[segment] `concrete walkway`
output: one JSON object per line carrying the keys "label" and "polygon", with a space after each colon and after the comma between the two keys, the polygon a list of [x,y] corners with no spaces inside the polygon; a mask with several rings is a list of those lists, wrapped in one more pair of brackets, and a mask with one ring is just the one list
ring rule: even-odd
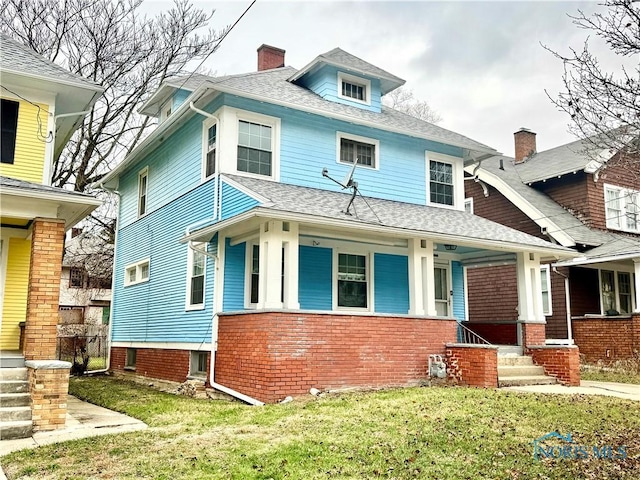
{"label": "concrete walkway", "polygon": [[640,385],[608,382],[586,381],[582,381],[580,387],[569,387],[557,384],[553,385],[542,385],[522,386],[504,387],[501,389],[508,390],[535,393],[564,394],[574,395],[572,394],[594,395],[611,396],[629,400],[640,401]]}
{"label": "concrete walkway", "polygon": [[[71,440],[116,433],[120,433],[146,429],[147,425],[141,421],[120,413],[82,401],[70,395],[67,402],[68,408],[65,428],[48,432],[35,432],[32,437],[14,440],[0,440],[0,457],[17,450],[36,447],[49,444]],[[0,468],[0,480],[4,477]]]}

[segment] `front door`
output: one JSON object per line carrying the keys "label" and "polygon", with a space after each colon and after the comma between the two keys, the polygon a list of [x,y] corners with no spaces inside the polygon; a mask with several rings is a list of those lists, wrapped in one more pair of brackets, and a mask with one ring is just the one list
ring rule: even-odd
{"label": "front door", "polygon": [[450,300],[449,277],[449,267],[445,265],[436,265],[434,269],[434,277],[435,295],[436,311],[438,316],[450,316]]}

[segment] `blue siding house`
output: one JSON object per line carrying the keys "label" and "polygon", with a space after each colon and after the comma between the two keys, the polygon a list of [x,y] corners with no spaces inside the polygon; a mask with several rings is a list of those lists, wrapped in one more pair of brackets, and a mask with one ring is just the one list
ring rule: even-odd
{"label": "blue siding house", "polygon": [[205,379],[209,385],[250,402],[271,401],[312,388],[407,384],[425,377],[428,354],[443,354],[446,342],[455,342],[458,323],[466,320],[465,269],[510,262],[518,266],[519,322],[543,323],[539,261],[565,257],[567,249],[476,216],[465,210],[464,172],[498,152],[472,139],[383,106],[382,97],[405,81],[338,48],[316,57],[301,70],[284,66],[284,51],[264,45],[258,49],[260,71],[247,74],[212,77],[195,74],[166,81],[143,105],[141,113],[159,118],[158,126],[102,183],[120,195],[116,248],[111,338],[111,369],[177,381],[192,377]]}

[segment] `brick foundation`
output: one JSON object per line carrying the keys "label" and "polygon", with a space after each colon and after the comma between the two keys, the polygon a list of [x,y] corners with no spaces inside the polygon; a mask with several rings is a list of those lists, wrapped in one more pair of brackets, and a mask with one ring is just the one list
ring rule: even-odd
{"label": "brick foundation", "polygon": [[545,345],[546,338],[545,331],[546,323],[521,323],[522,331],[523,347],[528,348],[531,346],[536,346]]}
{"label": "brick foundation", "polygon": [[445,343],[455,341],[457,332],[457,323],[451,320],[400,317],[263,312],[220,316],[218,346],[215,367],[216,382],[262,401],[275,402],[289,395],[304,395],[313,387],[323,390],[351,387],[375,387],[412,385],[427,377],[428,354],[445,354]]}
{"label": "brick foundation", "polygon": [[187,380],[189,374],[190,362],[190,351],[186,350],[145,348],[137,348],[136,361],[135,369],[125,368],[126,356],[127,347],[112,347],[111,352],[110,369],[119,373],[135,375],[165,380],[182,383]]}
{"label": "brick foundation", "polygon": [[497,388],[498,384],[498,378],[497,359],[498,347],[483,345],[455,344],[446,344],[446,355],[447,371],[449,378],[463,385],[479,387]]}
{"label": "brick foundation", "polygon": [[64,220],[36,218],[33,223],[29,278],[29,286],[27,300],[26,323],[24,335],[24,348],[23,353],[26,360],[47,360],[56,358],[56,346],[60,288],[61,264],[64,245]]}
{"label": "brick foundation", "polygon": [[579,348],[582,355],[587,363],[595,363],[599,361],[606,363],[633,358],[638,358],[640,354],[640,314],[635,314],[631,317],[597,317],[573,318],[572,323],[572,329],[574,342]]}
{"label": "brick foundation", "polygon": [[580,360],[578,347],[574,346],[530,346],[529,351],[535,364],[539,365],[544,367],[545,374],[555,376],[562,384],[570,386],[580,386]]}
{"label": "brick foundation", "polygon": [[71,364],[67,362],[38,360],[40,361],[25,361],[28,372],[28,379],[31,402],[32,419],[34,432],[56,430],[64,427],[66,422],[69,375]]}

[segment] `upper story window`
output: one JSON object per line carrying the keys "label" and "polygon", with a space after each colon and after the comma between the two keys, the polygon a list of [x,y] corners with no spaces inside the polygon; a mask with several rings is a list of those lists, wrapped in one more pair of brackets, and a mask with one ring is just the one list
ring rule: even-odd
{"label": "upper story window", "polygon": [[453,165],[450,163],[431,160],[429,166],[429,176],[430,202],[445,205],[454,206],[454,184]]}
{"label": "upper story window", "polygon": [[160,122],[163,122],[171,115],[172,111],[172,106],[173,102],[171,98],[170,100],[165,103],[161,108],[160,117]]}
{"label": "upper story window", "polygon": [[139,172],[138,179],[138,217],[144,216],[147,212],[147,203],[148,181],[148,167]]}
{"label": "upper story window", "polygon": [[371,83],[369,80],[340,72],[338,74],[338,97],[348,100],[366,104],[371,104]]}
{"label": "upper story window", "polygon": [[469,197],[464,199],[464,208],[465,212],[473,214],[474,212],[474,210],[473,197]]}
{"label": "upper story window", "polygon": [[634,190],[608,185],[604,186],[605,201],[606,223],[607,228],[632,232],[636,233],[640,231],[640,192]]}
{"label": "upper story window", "polygon": [[355,162],[359,165],[378,169],[378,159],[379,141],[372,139],[338,132],[338,156],[337,156],[339,163],[352,164]]}
{"label": "upper story window", "polygon": [[81,268],[71,268],[69,278],[69,288],[84,288],[86,282],[85,271]]}
{"label": "upper story window", "polygon": [[0,161],[1,163],[14,164],[18,116],[19,104],[20,103],[2,98],[0,106],[1,141],[1,156]]}
{"label": "upper story window", "polygon": [[149,280],[149,266],[150,268],[149,258],[135,263],[125,266],[125,274],[124,285],[127,286],[145,282]]}
{"label": "upper story window", "polygon": [[239,171],[268,176],[272,176],[272,126],[241,120],[239,120],[238,127],[237,170]]}
{"label": "upper story window", "polygon": [[217,152],[218,138],[218,127],[217,123],[204,122],[203,135],[204,140],[203,149],[204,154],[203,157],[203,178],[205,179],[216,173]]}

